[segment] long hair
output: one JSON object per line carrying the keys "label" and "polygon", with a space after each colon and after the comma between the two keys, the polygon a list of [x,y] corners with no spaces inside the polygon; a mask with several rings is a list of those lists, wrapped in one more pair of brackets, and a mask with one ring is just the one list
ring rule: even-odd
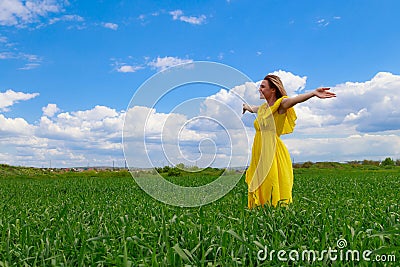
{"label": "long hair", "polygon": [[272,74],[268,74],[270,75],[265,76],[264,80],[267,80],[271,89],[274,88],[276,89],[276,99],[278,99],[282,97],[283,96],[287,96],[287,93],[280,78],[277,76]]}

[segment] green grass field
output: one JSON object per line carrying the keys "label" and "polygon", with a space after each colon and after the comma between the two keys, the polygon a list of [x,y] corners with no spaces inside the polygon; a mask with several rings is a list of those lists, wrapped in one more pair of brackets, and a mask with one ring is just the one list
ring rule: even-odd
{"label": "green grass field", "polygon": [[[238,266],[294,266],[311,264],[317,266],[400,266],[400,207],[399,203],[400,181],[400,168],[365,170],[356,168],[332,169],[295,169],[294,203],[287,208],[272,208],[268,207],[251,210],[247,209],[247,189],[243,178],[234,189],[220,200],[199,208],[181,208],[165,205],[155,200],[142,191],[128,172],[96,172],[58,174],[36,170],[1,166],[0,171],[0,266]],[[347,244],[344,250],[373,251],[370,258],[385,257],[387,263],[359,260],[333,260],[326,258],[309,262],[294,257],[285,261],[278,259],[276,252],[271,259],[259,260],[257,256],[267,248],[268,254],[273,250],[296,251],[312,250],[319,251],[338,248],[338,239],[345,239]],[[201,185],[207,177],[193,175],[173,178],[177,183],[190,180]]]}

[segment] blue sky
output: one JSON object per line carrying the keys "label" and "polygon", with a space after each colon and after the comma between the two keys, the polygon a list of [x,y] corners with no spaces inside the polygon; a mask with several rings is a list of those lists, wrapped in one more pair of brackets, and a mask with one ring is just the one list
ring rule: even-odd
{"label": "blue sky", "polygon": [[[287,84],[297,81],[289,91],[300,92],[322,86],[329,86],[349,97],[326,105],[313,101],[299,105],[299,131],[287,138],[287,144],[296,161],[347,160],[368,158],[381,159],[387,156],[400,157],[397,114],[399,101],[396,97],[399,83],[400,57],[400,20],[397,13],[400,8],[399,1],[132,1],[38,1],[0,0],[0,159],[0,163],[40,166],[47,165],[50,159],[58,166],[109,164],[114,160],[123,165],[120,141],[121,121],[131,98],[141,84],[159,71],[178,63],[198,61],[211,61],[226,64],[241,71],[255,81],[262,79],[267,73],[283,71]],[[179,101],[199,96],[204,97],[216,95],[220,88],[204,86],[197,90],[188,91],[160,102],[157,111],[167,114]],[[327,141],[333,138],[344,146],[342,151]],[[385,91],[389,100],[372,92],[376,89]],[[311,143],[315,145],[314,153],[307,150]],[[347,112],[338,116],[335,107]],[[355,147],[351,153],[345,150],[349,145]],[[389,149],[380,152],[373,150],[378,147]],[[325,153],[318,153],[318,147],[324,147]],[[355,136],[359,136],[364,142],[354,141]],[[362,150],[366,143],[373,147]],[[115,124],[105,126],[110,121]]]}

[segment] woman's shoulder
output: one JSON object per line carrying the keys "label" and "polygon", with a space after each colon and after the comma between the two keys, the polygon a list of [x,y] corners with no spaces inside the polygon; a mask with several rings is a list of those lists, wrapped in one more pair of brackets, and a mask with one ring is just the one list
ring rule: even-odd
{"label": "woman's shoulder", "polygon": [[271,108],[274,107],[279,108],[280,104],[281,106],[282,101],[286,101],[284,100],[288,98],[288,96],[283,96],[281,97],[275,101],[273,105],[272,104]]}
{"label": "woman's shoulder", "polygon": [[278,100],[282,102],[283,101],[287,101],[285,100],[289,98],[290,97],[286,95],[281,97],[278,99]]}
{"label": "woman's shoulder", "polygon": [[281,97],[277,100],[276,101],[271,109],[273,109],[274,113],[278,113],[280,115],[287,113],[285,112],[287,111],[283,112],[281,110],[281,104],[286,101],[289,97],[287,96],[283,96]]}

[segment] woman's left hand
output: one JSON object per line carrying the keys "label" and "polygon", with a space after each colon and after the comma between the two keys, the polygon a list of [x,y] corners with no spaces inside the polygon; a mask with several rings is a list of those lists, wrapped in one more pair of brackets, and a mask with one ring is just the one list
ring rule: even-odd
{"label": "woman's left hand", "polygon": [[321,88],[317,88],[314,92],[315,93],[313,94],[319,98],[329,98],[336,97],[336,94],[329,91],[327,91],[331,89],[330,88],[322,87]]}

